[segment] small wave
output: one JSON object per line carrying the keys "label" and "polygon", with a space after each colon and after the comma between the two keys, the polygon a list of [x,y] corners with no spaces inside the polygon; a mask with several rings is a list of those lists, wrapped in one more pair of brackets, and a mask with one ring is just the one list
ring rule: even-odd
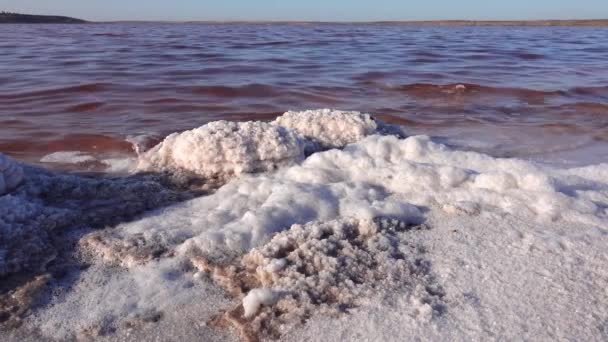
{"label": "small wave", "polygon": [[75,94],[94,93],[104,91],[111,85],[107,83],[89,83],[87,84],[83,84],[58,88],[47,89],[43,90],[38,90],[30,92],[14,93],[10,94],[6,94],[0,95],[0,99],[5,99],[9,100],[14,99],[25,99],[35,97],[44,97]]}
{"label": "small wave", "polygon": [[559,114],[563,115],[568,113],[575,116],[592,115],[601,115],[608,114],[608,104],[604,103],[586,102],[577,102],[575,103],[571,103],[555,106],[548,108],[548,111],[555,111],[559,116]]}
{"label": "small wave", "polygon": [[529,52],[516,52],[512,53],[513,56],[524,60],[537,60],[544,59],[546,56],[542,54],[538,54]]}
{"label": "small wave", "polygon": [[70,147],[78,146],[79,150],[85,152],[95,152],[99,153],[104,152],[120,152],[125,153],[132,152],[132,145],[128,142],[121,138],[114,137],[96,134],[70,134],[62,137],[62,138],[53,140],[45,143],[47,150],[63,151],[70,150]]}
{"label": "small wave", "polygon": [[227,98],[246,97],[266,97],[275,96],[277,92],[274,87],[262,84],[251,84],[237,87],[221,86],[199,86],[190,88],[191,92],[196,95],[202,95]]}
{"label": "small wave", "polygon": [[[22,159],[34,162],[40,161],[44,163],[49,163],[58,164],[55,166],[67,165],[69,170],[88,171],[105,171],[110,169],[116,170],[104,160],[117,158],[122,159],[134,158],[135,152],[133,144],[121,138],[95,134],[70,134],[59,137],[52,137],[48,139],[31,139],[8,142],[4,143],[0,142],[0,150],[9,154],[22,156]],[[65,160],[61,161],[59,157],[67,157],[67,153],[74,153],[74,147],[78,147],[78,152],[82,157],[89,156],[95,159],[95,163],[75,163]]]}
{"label": "small wave", "polygon": [[399,91],[418,97],[433,97],[449,95],[474,95],[478,96],[489,95],[493,95],[514,96],[523,98],[532,97],[559,96],[567,93],[559,90],[551,91],[539,90],[520,88],[509,88],[493,87],[476,84],[465,83],[449,84],[442,85],[438,84],[422,83],[409,84],[394,86],[389,86],[385,88],[388,90]]}
{"label": "small wave", "polygon": [[42,157],[40,161],[44,163],[56,163],[73,164],[77,164],[90,162],[97,161],[94,157],[86,154],[80,151],[61,151],[59,152],[55,152]]}
{"label": "small wave", "polygon": [[120,38],[128,37],[129,35],[125,33],[94,33],[93,36],[101,37],[105,37]]}
{"label": "small wave", "polygon": [[58,151],[43,156],[40,160],[41,163],[54,169],[56,168],[65,171],[90,172],[108,174],[127,174],[133,171],[138,161],[132,156],[113,153],[90,154],[79,151]]}
{"label": "small wave", "polygon": [[256,43],[255,46],[280,46],[292,44],[294,42],[288,41],[268,41],[270,42]]}
{"label": "small wave", "polygon": [[66,109],[67,112],[81,112],[79,113],[85,112],[89,112],[94,111],[105,105],[105,103],[101,102],[90,102],[88,103],[84,103],[72,106]]}
{"label": "small wave", "polygon": [[599,86],[597,87],[576,87],[569,90],[568,93],[576,95],[588,96],[597,98],[598,97],[606,99],[608,99],[608,86]]}

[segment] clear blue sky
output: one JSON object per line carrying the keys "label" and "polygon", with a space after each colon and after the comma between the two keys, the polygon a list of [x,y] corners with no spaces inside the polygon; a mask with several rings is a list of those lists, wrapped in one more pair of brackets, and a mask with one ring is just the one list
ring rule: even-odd
{"label": "clear blue sky", "polygon": [[488,20],[521,19],[583,19],[608,18],[608,0],[0,0],[0,9],[18,12],[38,14],[60,14],[92,20],[284,20],[337,21],[415,20],[459,19]]}

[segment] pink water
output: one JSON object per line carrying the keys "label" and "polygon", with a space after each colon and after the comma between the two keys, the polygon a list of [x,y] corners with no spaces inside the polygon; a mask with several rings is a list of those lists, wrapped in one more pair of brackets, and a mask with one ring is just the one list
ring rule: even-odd
{"label": "pink water", "polygon": [[288,110],[326,108],[347,109],[368,112],[384,120],[404,124],[410,132],[443,137],[448,141],[493,154],[568,163],[582,163],[608,160],[608,29],[603,28],[431,27],[406,27],[393,25],[279,24],[93,24],[89,25],[2,25],[0,29],[0,151],[24,161],[36,162],[49,153],[60,151],[79,151],[95,154],[134,154],[127,136],[151,134],[161,138],[168,133],[193,128],[217,119],[237,120],[270,119]]}

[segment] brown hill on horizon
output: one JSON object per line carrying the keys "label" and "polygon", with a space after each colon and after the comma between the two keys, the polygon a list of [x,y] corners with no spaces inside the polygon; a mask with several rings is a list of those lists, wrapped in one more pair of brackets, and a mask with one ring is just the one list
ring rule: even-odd
{"label": "brown hill on horizon", "polygon": [[5,23],[61,23],[65,24],[74,23],[86,23],[86,21],[79,19],[63,16],[36,15],[21,14],[17,13],[6,12],[2,11],[4,12],[0,12],[0,24]]}

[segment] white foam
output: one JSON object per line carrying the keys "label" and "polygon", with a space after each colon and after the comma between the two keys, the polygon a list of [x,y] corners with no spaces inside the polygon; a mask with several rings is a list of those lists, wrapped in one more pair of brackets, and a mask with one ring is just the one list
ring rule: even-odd
{"label": "white foam", "polygon": [[156,134],[150,133],[145,133],[143,134],[135,135],[131,135],[127,136],[126,141],[131,143],[135,152],[138,156],[149,150],[151,148],[160,140]]}
{"label": "white foam", "polygon": [[4,154],[0,153],[0,195],[3,195],[9,192],[15,188],[23,181],[24,177],[23,170],[19,164]]}
{"label": "white foam", "polygon": [[74,164],[78,164],[83,163],[92,162],[96,161],[96,158],[90,155],[80,151],[59,151],[44,156],[39,160],[44,163],[51,163]]}
{"label": "white foam", "polygon": [[81,169],[86,169],[106,172],[112,174],[126,174],[132,172],[137,165],[137,159],[131,156],[118,154],[119,153],[109,153],[98,155],[94,155],[79,151],[59,151],[43,156],[39,161],[43,163],[62,164],[69,164],[76,165]]}
{"label": "white foam", "polygon": [[136,158],[128,157],[117,157],[113,158],[105,158],[98,161],[106,166],[104,171],[110,173],[116,173],[120,174],[132,172],[136,167],[138,162]]}

